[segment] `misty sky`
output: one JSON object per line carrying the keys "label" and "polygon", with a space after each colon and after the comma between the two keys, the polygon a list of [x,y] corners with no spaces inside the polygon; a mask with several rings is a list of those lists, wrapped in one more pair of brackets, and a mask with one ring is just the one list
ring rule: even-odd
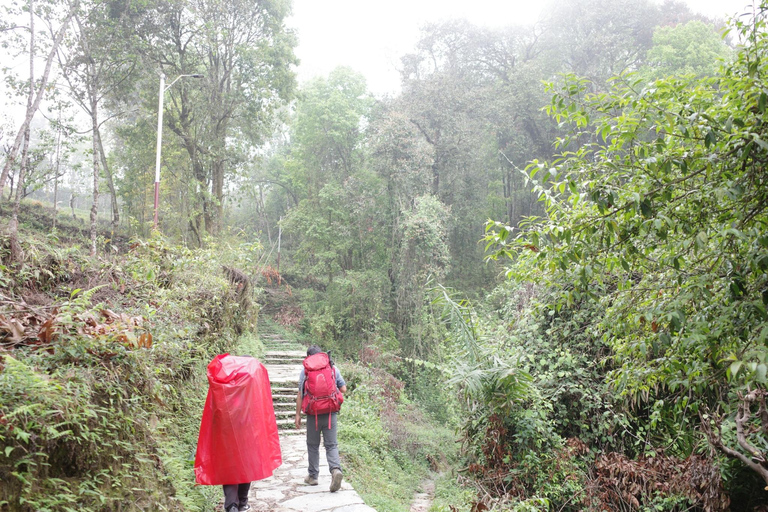
{"label": "misty sky", "polygon": [[[498,26],[535,23],[544,2],[527,0],[391,0],[384,2],[375,2],[359,0],[294,0],[293,15],[287,24],[298,31],[299,45],[296,52],[301,60],[298,79],[303,82],[314,76],[326,76],[334,68],[341,65],[349,66],[365,75],[370,90],[377,95],[398,91],[399,86],[399,57],[413,49],[418,36],[419,27],[426,23],[462,17],[477,25]],[[693,10],[710,16],[731,15],[744,10],[746,5],[751,5],[749,0],[686,0]]]}

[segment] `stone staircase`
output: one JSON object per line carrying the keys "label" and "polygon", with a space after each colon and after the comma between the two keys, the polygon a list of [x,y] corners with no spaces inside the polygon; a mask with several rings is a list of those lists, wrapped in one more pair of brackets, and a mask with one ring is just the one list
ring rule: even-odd
{"label": "stone staircase", "polygon": [[287,339],[282,335],[267,331],[260,334],[266,349],[265,355],[262,362],[267,369],[269,375],[277,424],[282,434],[304,433],[304,421],[300,430],[295,429],[295,417],[296,397],[298,389],[298,377],[301,370],[303,360],[306,355],[306,349],[296,342]]}
{"label": "stone staircase", "polygon": [[311,486],[304,484],[308,464],[304,422],[301,430],[295,429],[295,406],[298,389],[298,378],[306,352],[306,348],[274,332],[262,330],[260,335],[267,351],[262,361],[269,374],[275,411],[278,425],[283,464],[268,478],[252,483],[249,496],[252,511],[287,512],[377,512],[374,508],[367,505],[346,479],[342,482],[341,489],[333,494],[329,492],[331,478],[324,452],[321,447],[319,485]]}

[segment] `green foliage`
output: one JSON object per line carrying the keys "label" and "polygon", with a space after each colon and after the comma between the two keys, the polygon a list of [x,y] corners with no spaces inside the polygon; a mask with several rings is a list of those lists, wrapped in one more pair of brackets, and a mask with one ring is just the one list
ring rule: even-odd
{"label": "green foliage", "polygon": [[700,21],[691,21],[685,24],[659,27],[655,30],[653,37],[654,46],[647,51],[647,70],[641,71],[641,75],[650,79],[661,78],[673,75],[693,75],[697,77],[714,76],[719,68],[733,52],[712,27]]}
{"label": "green foliage", "polygon": [[430,509],[431,512],[460,512],[470,511],[476,497],[474,488],[467,486],[460,485],[455,474],[443,474],[435,480],[435,493],[433,503]]}
{"label": "green foliage", "polygon": [[[748,43],[738,54],[733,64],[711,80],[672,78],[655,82],[651,88],[619,79],[608,94],[589,94],[587,82],[568,76],[548,109],[557,121],[573,125],[573,134],[557,141],[562,154],[550,164],[536,162],[528,168],[549,215],[523,224],[519,233],[499,223],[489,223],[488,243],[494,247],[494,258],[510,256],[516,261],[509,274],[522,279],[534,278],[559,291],[549,306],[554,313],[576,307],[583,299],[605,310],[597,331],[614,353],[615,368],[607,377],[636,408],[661,400],[661,420],[695,429],[701,416],[709,442],[748,464],[750,459],[737,454],[749,444],[727,451],[738,444],[727,432],[748,427],[733,417],[748,390],[766,386],[766,358],[768,258],[765,164],[765,64],[761,56],[767,43],[763,9],[752,24],[737,22],[737,28]],[[764,447],[764,434],[754,433],[751,443]]]}
{"label": "green foliage", "polygon": [[506,416],[515,406],[529,397],[531,376],[518,368],[521,354],[513,350],[500,353],[490,337],[485,336],[475,317],[475,313],[468,303],[455,301],[446,289],[438,286],[436,302],[443,305],[443,317],[449,328],[451,343],[445,352],[442,364],[453,372],[447,383],[457,388],[470,411],[486,410],[482,414]]}
{"label": "green foliage", "polygon": [[360,357],[366,350],[389,352],[396,348],[397,341],[387,320],[388,315],[387,298],[389,283],[381,273],[376,271],[350,271],[332,281],[322,293],[314,290],[302,290],[301,296],[308,332],[314,340],[326,349],[348,356]]}
{"label": "green foliage", "polygon": [[[148,360],[138,351],[126,351],[110,358],[106,354],[117,350],[113,345],[108,348],[74,339],[60,345],[51,356],[22,355],[19,359],[6,354],[0,374],[2,425],[0,435],[6,448],[3,475],[2,498],[17,510],[102,510],[129,497],[138,509],[153,504],[171,507],[176,502],[165,469],[155,463],[165,434],[156,431],[157,414],[163,414],[151,403],[173,401],[175,393],[169,384],[174,381],[156,377]],[[159,446],[145,445],[141,440],[153,436],[157,438]],[[179,497],[189,496],[190,489],[181,487]],[[108,358],[110,362],[106,368],[101,361]],[[165,460],[171,462],[166,453]]]}
{"label": "green foliage", "polygon": [[[581,493],[585,475],[584,468],[565,450],[564,435],[587,434],[608,421],[587,416],[605,405],[600,402],[600,394],[590,389],[594,383],[585,372],[589,355],[579,355],[577,345],[553,339],[550,344],[544,341],[537,325],[524,325],[527,317],[537,318],[536,310],[527,309],[516,313],[512,319],[523,322],[512,337],[505,331],[487,330],[493,322],[477,312],[465,301],[456,302],[444,288],[438,288],[439,297],[436,303],[444,305],[443,317],[449,328],[449,341],[443,349],[440,367],[450,371],[443,381],[456,389],[463,400],[464,410],[458,413],[468,470],[484,493],[503,502],[513,495],[515,509],[525,510],[532,506],[567,507],[575,495]],[[581,398],[593,400],[598,404],[581,410]],[[546,313],[542,321],[552,321]]]}
{"label": "green foliage", "polygon": [[407,511],[415,491],[431,469],[439,469],[455,462],[457,456],[452,430],[438,422],[431,421],[422,415],[406,400],[401,392],[403,384],[384,372],[360,366],[344,365],[345,378],[351,386],[339,419],[339,435],[340,451],[352,483],[368,504],[378,510]]}
{"label": "green foliage", "polygon": [[424,310],[427,300],[427,291],[430,281],[440,281],[448,269],[450,259],[447,242],[447,219],[450,211],[436,196],[424,195],[414,199],[414,204],[410,210],[402,212],[402,218],[396,234],[397,245],[393,259],[395,315],[396,325],[404,353],[423,358],[433,350]]}
{"label": "green foliage", "polygon": [[[148,170],[154,161],[152,152],[158,101],[157,69],[169,76],[165,94],[162,158],[161,219],[164,230],[199,246],[206,233],[218,233],[225,223],[224,206],[236,185],[272,130],[277,111],[293,98],[296,86],[293,68],[297,61],[293,51],[297,41],[293,32],[286,29],[284,22],[290,11],[290,3],[282,0],[267,2],[222,2],[213,0],[201,3],[191,10],[185,5],[145,2],[110,8],[130,42],[127,53],[150,65],[133,67],[135,83],[142,84],[127,93],[118,89],[119,83],[109,82],[111,106],[117,111],[138,111],[142,114],[121,123],[114,163],[125,171],[121,192],[141,234],[146,234],[146,223],[151,220],[152,189]],[[169,18],[177,20],[178,30],[167,30]],[[193,74],[204,75],[199,79],[189,78]],[[173,84],[182,75],[187,77]]]}

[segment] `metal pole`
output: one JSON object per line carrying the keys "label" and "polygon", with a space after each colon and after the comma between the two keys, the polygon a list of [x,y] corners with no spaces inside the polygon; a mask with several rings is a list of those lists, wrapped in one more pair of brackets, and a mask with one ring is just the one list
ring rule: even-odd
{"label": "metal pole", "polygon": [[157,138],[156,163],[154,189],[154,229],[158,230],[158,214],[159,192],[161,157],[162,134],[163,116],[163,110],[165,86],[165,74],[160,74],[159,98],[158,117]]}
{"label": "metal pole", "polygon": [[280,217],[279,222],[278,242],[277,251],[277,266],[278,282],[278,286],[282,285],[281,284],[280,267],[281,241],[282,227],[281,225],[282,217]]}

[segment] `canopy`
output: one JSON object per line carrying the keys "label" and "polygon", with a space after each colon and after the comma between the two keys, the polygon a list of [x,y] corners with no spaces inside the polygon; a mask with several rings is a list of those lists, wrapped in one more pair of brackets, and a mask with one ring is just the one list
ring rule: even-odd
{"label": "canopy", "polygon": [[207,372],[209,388],[203,412],[194,466],[196,482],[203,485],[223,485],[245,483],[266,478],[272,475],[273,470],[281,465],[282,460],[268,374],[266,369],[256,358],[234,356],[224,354],[215,357],[208,366]]}

